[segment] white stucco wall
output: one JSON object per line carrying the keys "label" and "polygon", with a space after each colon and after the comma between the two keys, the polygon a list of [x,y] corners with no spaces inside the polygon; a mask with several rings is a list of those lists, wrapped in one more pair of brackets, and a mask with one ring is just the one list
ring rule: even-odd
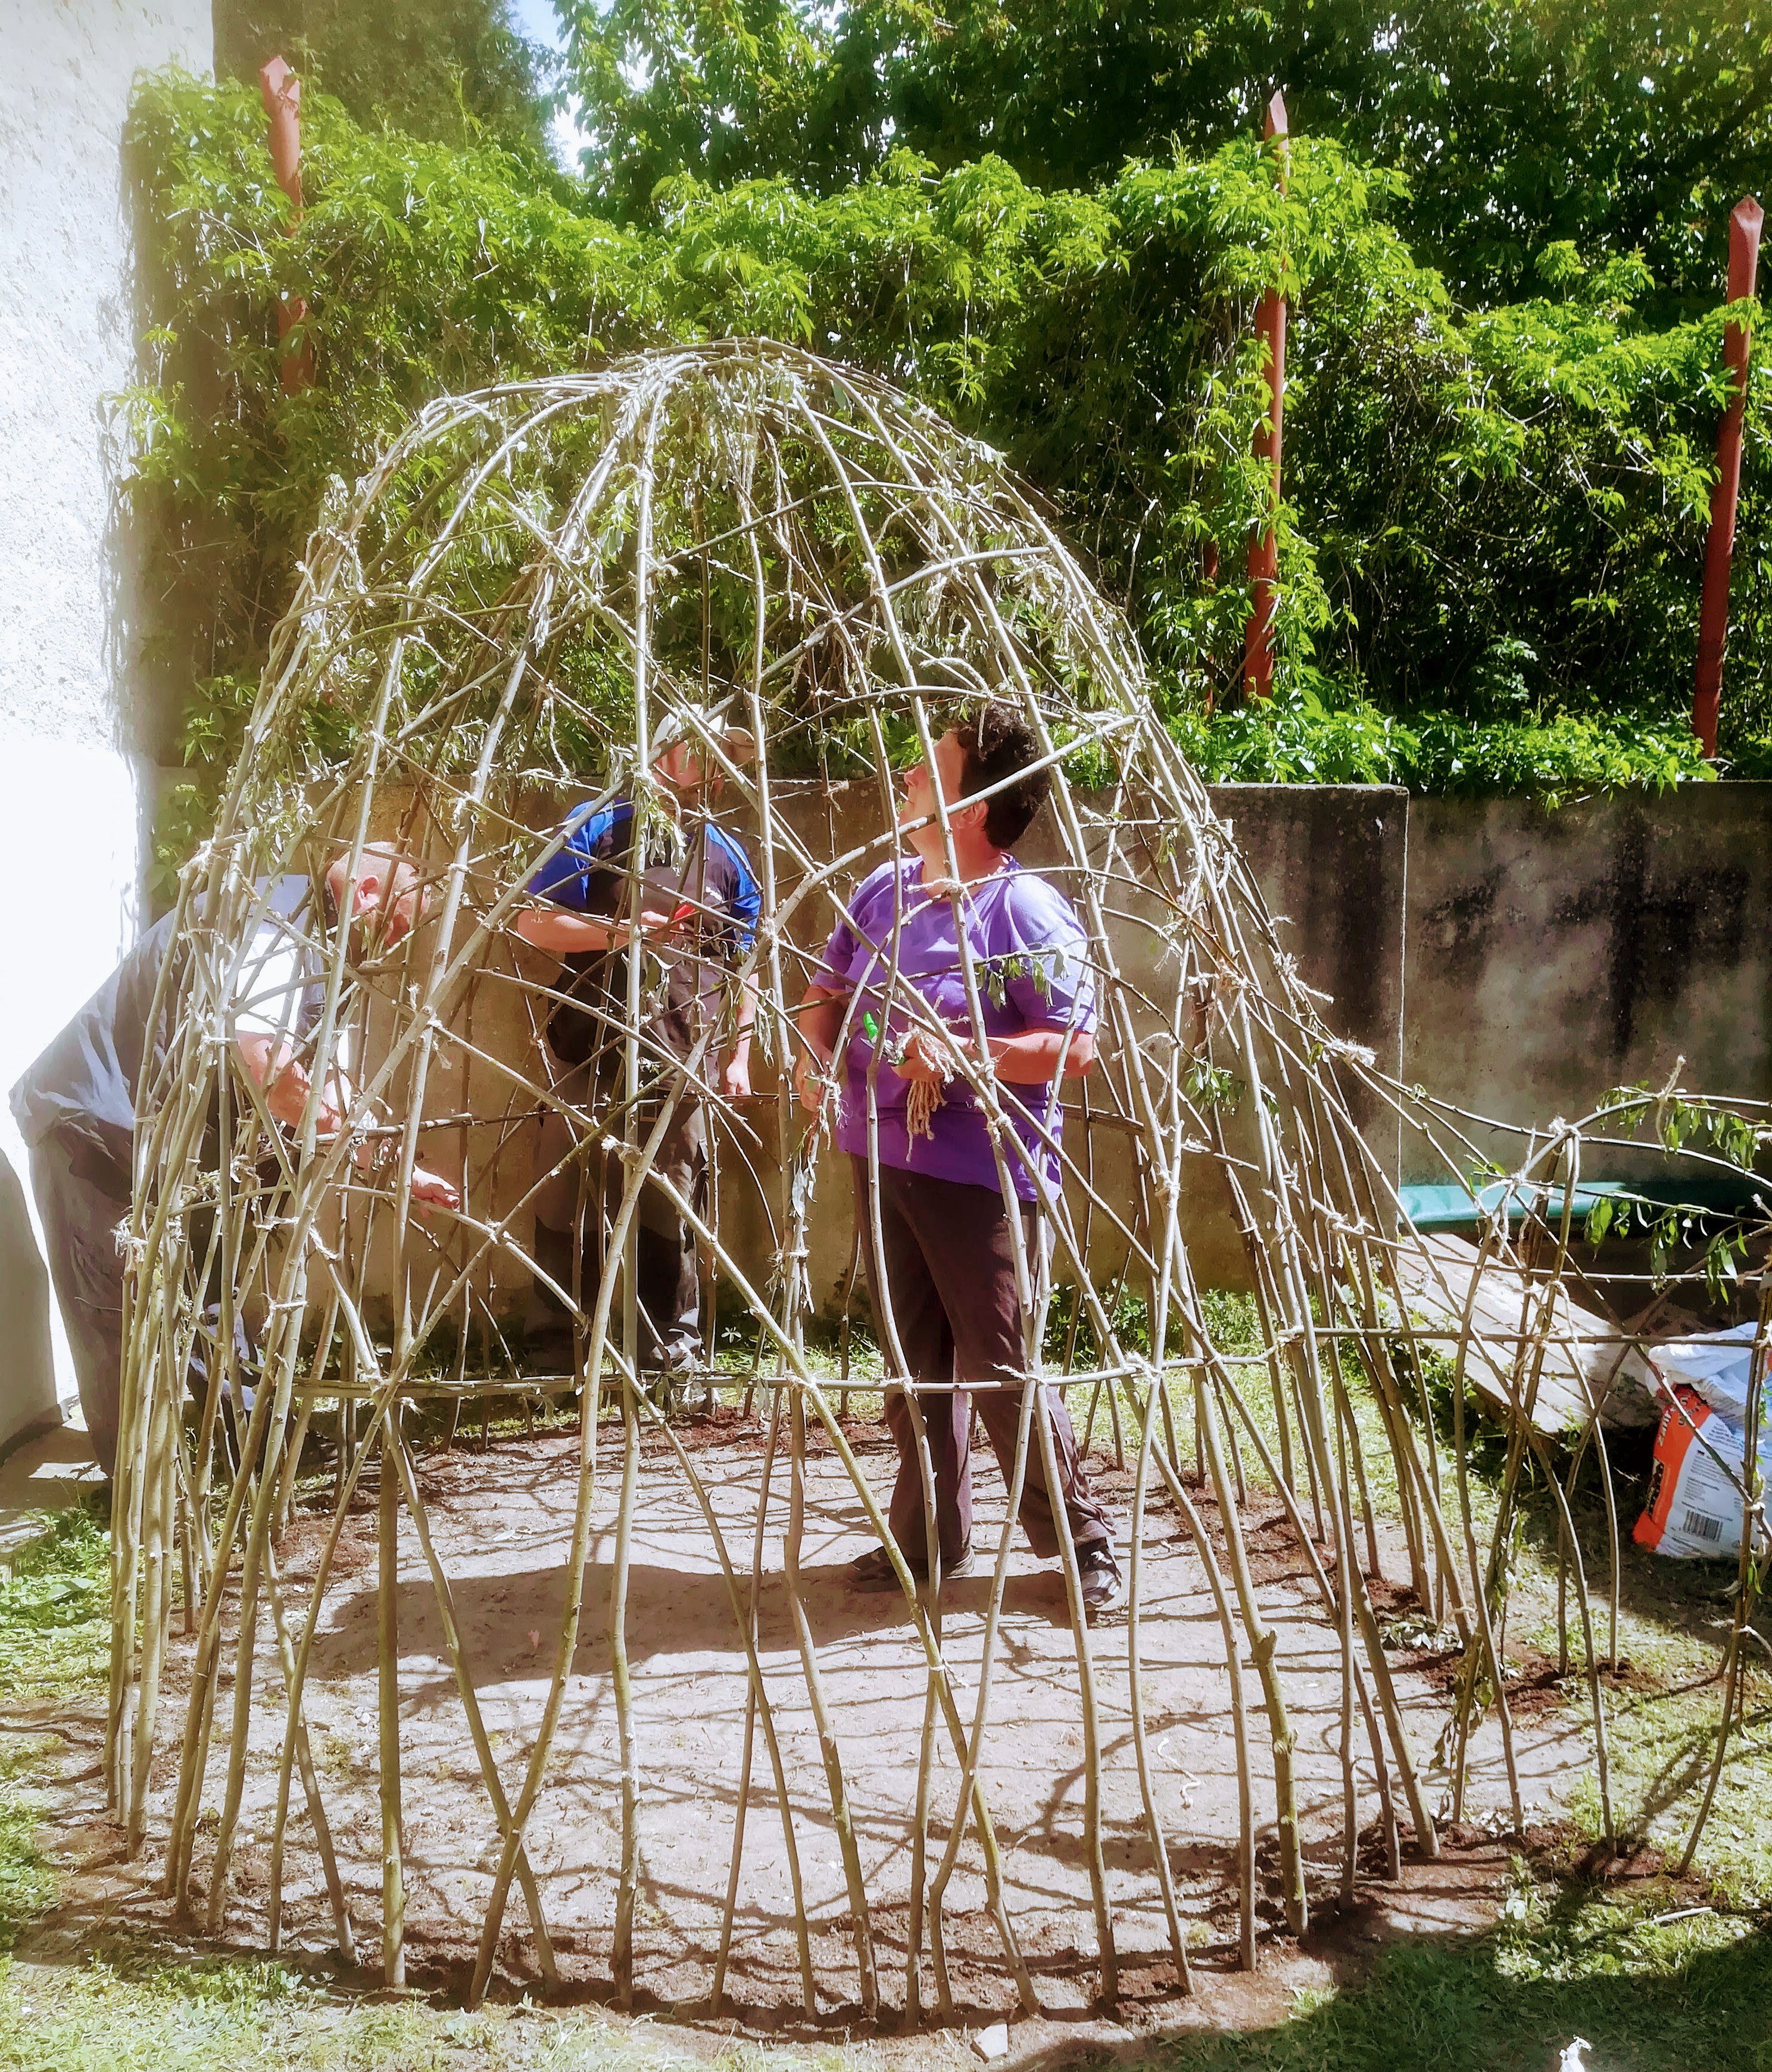
{"label": "white stucco wall", "polygon": [[[142,617],[135,559],[118,500],[107,402],[134,376],[137,331],[132,214],[121,158],[122,129],[134,77],[172,62],[207,72],[213,52],[210,0],[0,0],[0,1096],[109,970],[138,927],[142,871],[156,785],[153,692],[139,653]],[[9,1112],[0,1100],[0,1446],[72,1395],[72,1383],[27,1206],[28,1174]]]}

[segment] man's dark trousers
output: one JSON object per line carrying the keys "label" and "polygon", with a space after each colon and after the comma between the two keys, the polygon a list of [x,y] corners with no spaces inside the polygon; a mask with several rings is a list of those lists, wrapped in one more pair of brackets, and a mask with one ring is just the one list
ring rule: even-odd
{"label": "man's dark trousers", "polygon": [[[56,1129],[31,1149],[31,1186],[43,1224],[51,1274],[73,1361],[82,1413],[97,1462],[107,1478],[114,1477],[120,1422],[126,1267],[117,1239],[131,1214],[129,1197],[115,1190],[125,1177],[93,1152],[91,1141],[76,1130]],[[212,1277],[190,1351],[186,1386],[199,1404],[206,1395],[220,1314],[220,1290]],[[233,1337],[245,1408],[252,1406],[255,1353],[237,1307],[233,1315]],[[199,1258],[208,1252],[213,1210],[199,1210],[191,1218],[191,1252]],[[233,1432],[233,1411],[224,1400],[224,1430]]]}
{"label": "man's dark trousers", "polygon": [[107,1478],[114,1474],[121,1407],[125,1263],[117,1244],[117,1227],[128,1219],[130,1204],[126,1194],[121,1200],[81,1170],[84,1140],[54,1129],[31,1149],[31,1185],[43,1225],[49,1268],[73,1360],[81,1408],[96,1460]]}
{"label": "man's dark trousers", "polygon": [[[935,1489],[939,1541],[943,1563],[956,1562],[972,1543],[970,1427],[974,1404],[1007,1484],[1011,1480],[1026,1367],[1022,1317],[1016,1294],[1013,1245],[1022,1244],[1034,1286],[1042,1279],[1036,1215],[1030,1204],[1013,1231],[998,1191],[882,1166],[878,1174],[881,1247],[894,1323],[911,1378],[929,1383],[999,1384],[919,1393]],[[908,1562],[920,1567],[927,1559],[927,1526],[912,1413],[902,1391],[887,1395],[885,1415],[899,1450],[899,1469],[888,1514],[894,1536]],[[1061,1392],[1050,1385],[1045,1390],[1061,1494],[1076,1547],[1113,1541],[1112,1523],[1090,1489]],[[1019,1520],[1037,1557],[1050,1560],[1060,1550],[1037,1429],[1030,1425]],[[868,1161],[853,1157],[855,1202],[876,1318],[886,1316],[870,1212]]]}
{"label": "man's dark trousers", "polygon": [[[666,1371],[702,1356],[700,1276],[696,1237],[670,1196],[657,1186],[643,1185],[636,1211],[640,1367],[651,1371]],[[578,1166],[569,1161],[538,1190],[536,1206],[537,1261],[570,1291],[574,1251],[582,1258],[582,1303],[590,1310],[602,1268],[602,1224],[619,1210],[626,1175],[619,1157],[592,1152],[590,1172],[602,1175],[602,1215],[598,1215],[598,1186],[594,1179],[581,1200]],[[665,1180],[699,1216],[705,1217],[709,1191],[706,1113],[702,1103],[682,1096],[648,1170]],[[540,1156],[544,1170],[570,1161],[575,1133],[554,1111],[543,1122]],[[564,1077],[556,1089],[564,1100],[582,1106],[592,1099],[590,1069],[580,1066]],[[549,1291],[537,1289],[537,1321],[543,1330],[567,1316]],[[614,1072],[595,1079],[595,1104],[606,1112],[614,1104]],[[650,1102],[642,1104],[636,1125],[643,1142],[657,1120],[658,1108]],[[573,1233],[582,1215],[585,1223],[582,1246]]]}

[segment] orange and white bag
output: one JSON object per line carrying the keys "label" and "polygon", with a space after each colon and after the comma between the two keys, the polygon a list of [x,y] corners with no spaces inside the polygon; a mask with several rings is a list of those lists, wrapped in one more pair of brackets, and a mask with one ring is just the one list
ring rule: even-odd
{"label": "orange and white bag", "polygon": [[[1729,1559],[1739,1548],[1744,1511],[1742,1471],[1746,1454],[1744,1425],[1712,1407],[1691,1387],[1679,1383],[1661,1418],[1654,1446],[1654,1462],[1647,1503],[1634,1530],[1634,1541],[1667,1556]],[[1760,1475],[1772,1478],[1772,1434],[1762,1428],[1759,1451]],[[1758,1536],[1763,1548],[1768,1543],[1763,1528]]]}

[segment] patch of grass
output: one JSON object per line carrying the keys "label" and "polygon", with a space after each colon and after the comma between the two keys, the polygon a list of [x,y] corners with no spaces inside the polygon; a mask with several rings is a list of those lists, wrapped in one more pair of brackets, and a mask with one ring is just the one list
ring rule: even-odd
{"label": "patch of grass", "polygon": [[203,2072],[203,2069],[275,2063],[266,2013],[306,1991],[300,1975],[277,1963],[146,1963],[121,1969],[97,1960],[73,1973],[13,1969],[0,1988],[0,2062],[23,2072],[96,2072],[101,2068],[153,2067],[153,2072]]}
{"label": "patch of grass", "polygon": [[[1262,1358],[1265,1343],[1258,1305],[1252,1293],[1207,1287],[1198,1291],[1202,1315],[1215,1349],[1227,1358],[1230,1375],[1248,1417],[1277,1465],[1285,1457],[1271,1369]],[[1367,1484],[1377,1516],[1395,1519],[1399,1509],[1395,1464],[1378,1396],[1362,1356],[1345,1341],[1338,1349],[1357,1429]],[[1227,1449],[1233,1444],[1248,1486],[1268,1491],[1273,1487],[1241,1415],[1228,1403],[1223,1425]],[[1297,1486],[1301,1494],[1309,1486],[1305,1441],[1289,1385],[1285,1410]],[[1184,1451],[1191,1452],[1191,1381],[1184,1377],[1171,1383],[1178,1420],[1189,1426],[1183,1436]],[[1449,1457],[1442,1447],[1438,1456],[1450,1506]],[[1181,1350],[1181,1331],[1178,1324],[1170,1331],[1171,1353]],[[1326,1363],[1330,1354],[1326,1339],[1319,1348]],[[1283,1362],[1282,1371],[1289,1383],[1290,1370]],[[1356,1520],[1362,1516],[1356,1498]]]}
{"label": "patch of grass", "polygon": [[0,1687],[14,1700],[61,1696],[92,1688],[107,1674],[109,1643],[109,1534],[97,1511],[84,1504],[47,1515],[45,1531],[9,1557],[10,1574],[0,1584]]}
{"label": "patch of grass", "polygon": [[1483,1937],[1398,1943],[1387,1951],[1364,1982],[1340,1990],[1301,1996],[1291,2019],[1266,2032],[1174,2042],[1160,2052],[1162,2067],[1213,2067],[1225,2072],[1553,2072],[1560,2049],[1577,2035],[1590,2040],[1589,2072],[1772,2072],[1772,1935],[1741,1918],[1711,1915],[1659,1924],[1646,1908],[1622,1906],[1577,1885],[1535,1894],[1517,1918]]}
{"label": "patch of grass", "polygon": [[[883,1355],[870,1326],[863,1316],[853,1316],[849,1337],[848,1383],[843,1382],[841,1328],[827,1319],[814,1318],[806,1321],[802,1354],[807,1366],[820,1383],[878,1388],[883,1372]],[[748,1379],[754,1374],[766,1380],[775,1373],[779,1355],[774,1341],[761,1326],[742,1318],[734,1318],[723,1301],[711,1363],[722,1375]],[[727,1391],[722,1387],[720,1399],[726,1400]]]}
{"label": "patch of grass", "polygon": [[[97,1512],[84,1505],[48,1516],[46,1531],[11,1555],[0,1589],[0,1688],[13,1704],[94,1688],[105,1671],[109,1650],[108,1536]],[[37,1840],[42,1804],[31,1782],[58,1745],[49,1736],[0,1736],[0,1957],[14,1948],[22,1930],[53,1896],[53,1872]]]}
{"label": "patch of grass", "polygon": [[35,1839],[40,1816],[40,1803],[26,1781],[41,1766],[50,1751],[39,1737],[0,1737],[0,1957],[14,1947],[21,1927],[47,1905],[53,1891],[51,1870]]}
{"label": "patch of grass", "polygon": [[[1618,1653],[1629,1674],[1606,1679],[1605,1704],[1614,1826],[1621,1835],[1648,1840],[1676,1861],[1684,1851],[1714,1758],[1723,1692],[1721,1667],[1733,1605],[1733,1564],[1667,1559],[1637,1545],[1630,1536],[1637,1511],[1636,1482],[1618,1478],[1620,1544]],[[1694,1860],[1694,1871],[1732,1903],[1762,1906],[1772,1901],[1772,1679],[1765,1658],[1750,1648],[1744,1664],[1744,1696],[1711,1814]],[[1547,1656],[1556,1656],[1556,1549],[1548,1505],[1535,1490],[1523,1512],[1513,1566],[1509,1631]],[[1589,1581],[1596,1644],[1604,1663],[1610,1647],[1608,1557],[1601,1503],[1590,1477],[1585,1477],[1573,1507]],[[1593,1840],[1604,1833],[1596,1767],[1580,1778],[1567,1807],[1579,1833]],[[1571,1584],[1569,1708],[1585,1720],[1589,1706],[1581,1637]]]}
{"label": "patch of grass", "polygon": [[[471,2013],[436,2008],[419,1999],[360,2000],[335,1995],[290,1967],[273,1963],[210,1960],[200,1962],[93,1963],[74,1973],[16,1969],[0,1978],[0,2066],[25,2072],[685,2072],[707,2062],[672,2049],[654,2033],[607,2019],[592,2008],[557,2015],[528,2006],[486,2007]],[[800,2072],[810,2062],[799,2052],[746,2051],[747,2066]]]}
{"label": "patch of grass", "polygon": [[[1615,1821],[1622,1831],[1650,1840],[1676,1862],[1685,1847],[1714,1756],[1722,1690],[1721,1679],[1711,1676],[1698,1685],[1609,1693],[1608,1733],[1610,1781]],[[1772,1901],[1772,1679],[1750,1674],[1745,1711],[1730,1736],[1725,1762],[1693,1866],[1717,1893],[1734,1905],[1763,1906]],[[1602,1828],[1597,1782],[1591,1770],[1581,1778],[1568,1810],[1582,1832],[1596,1840]],[[1764,2017],[1772,2033],[1772,2004]]]}
{"label": "patch of grass", "polygon": [[[1684,1849],[1713,1758],[1722,1692],[1719,1673],[1733,1585],[1733,1564],[1662,1559],[1630,1538],[1643,1491],[1642,1462],[1615,1434],[1614,1464],[1620,1539],[1618,1652],[1633,1673],[1609,1683],[1605,1702],[1614,1815],[1619,1834],[1647,1840],[1676,1859]],[[1723,1899],[1746,1907],[1772,1903],[1772,1675],[1763,1657],[1749,1657],[1743,1708],[1693,1868]],[[1527,1461],[1509,1541],[1507,1638],[1553,1659],[1557,1656],[1557,1514],[1537,1464]],[[1596,1642],[1604,1659],[1610,1648],[1608,1554],[1605,1514],[1591,1453],[1572,1503],[1592,1601]],[[1447,1520],[1457,1537],[1449,1361],[1428,1348],[1422,1354],[1433,1429],[1425,1428],[1408,1369],[1402,1377],[1419,1444],[1436,1448]],[[1480,1542],[1493,1527],[1507,1449],[1505,1430],[1470,1399],[1466,1434],[1470,1494]],[[1376,1509],[1393,1520],[1398,1511],[1394,1470],[1372,1387],[1362,1363],[1353,1361],[1347,1378]],[[1253,1298],[1227,1290],[1207,1290],[1201,1298],[1216,1343],[1229,1353],[1257,1350],[1262,1340]],[[1603,1832],[1596,1772],[1591,1768],[1581,1777],[1567,1807],[1578,1835],[1597,1840]],[[1266,1375],[1248,1366],[1235,1371],[1251,1415],[1272,1445],[1278,1434]],[[1575,1719],[1588,1720],[1589,1700],[1572,1585],[1568,1609],[1571,1660],[1564,1701]],[[1248,1445],[1244,1462],[1257,1480]]]}

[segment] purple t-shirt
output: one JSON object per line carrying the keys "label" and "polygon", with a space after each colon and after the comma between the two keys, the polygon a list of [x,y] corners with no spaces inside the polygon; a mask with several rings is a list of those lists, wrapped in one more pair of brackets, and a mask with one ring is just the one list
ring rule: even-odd
{"label": "purple t-shirt", "polygon": [[[861,884],[830,939],[813,983],[833,995],[862,995],[849,1015],[846,1071],[835,1137],[840,1149],[865,1157],[868,1150],[868,1079],[877,1045],[867,1031],[869,1018],[889,1056],[923,1013],[904,999],[912,991],[960,1036],[972,1030],[950,898],[927,898],[921,890],[922,862],[915,860],[881,865]],[[1049,882],[1008,860],[999,874],[968,888],[963,905],[987,1034],[1003,1037],[1034,1028],[1093,1032],[1097,1014],[1086,933],[1071,903]],[[970,1086],[960,1077],[950,1080],[932,1120],[933,1140],[909,1138],[904,1112],[910,1085],[882,1056],[875,1079],[881,1163],[998,1191],[997,1171],[985,1122]],[[1004,1089],[1041,1118],[1055,1140],[1060,1129],[1056,1087],[1019,1086]],[[1059,1185],[1059,1162],[1018,1115],[1013,1129],[1050,1186]],[[1008,1139],[1005,1152],[1016,1190],[1025,1199],[1037,1199],[1033,1178]],[[900,887],[897,1011],[886,997],[891,970],[895,878]]]}

